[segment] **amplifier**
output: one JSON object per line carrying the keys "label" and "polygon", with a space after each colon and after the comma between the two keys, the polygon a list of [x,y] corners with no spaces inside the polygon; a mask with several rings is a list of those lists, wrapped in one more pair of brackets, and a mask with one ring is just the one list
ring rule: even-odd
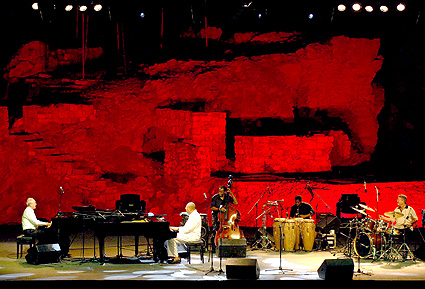
{"label": "amplifier", "polygon": [[27,263],[37,265],[39,264],[56,263],[60,262],[60,258],[61,250],[59,244],[55,243],[57,244],[39,244],[27,250],[28,254],[26,256]]}
{"label": "amplifier", "polygon": [[226,262],[226,273],[227,279],[259,279],[260,273],[260,269],[258,263],[256,259],[245,258],[237,259],[228,259]]}
{"label": "amplifier", "polygon": [[247,244],[246,239],[218,239],[217,245],[218,251],[218,257],[246,257],[246,250]]}

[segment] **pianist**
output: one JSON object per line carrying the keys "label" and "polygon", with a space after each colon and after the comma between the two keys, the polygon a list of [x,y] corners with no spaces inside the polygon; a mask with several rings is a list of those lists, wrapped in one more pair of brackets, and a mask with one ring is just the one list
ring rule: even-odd
{"label": "pianist", "polygon": [[185,206],[186,212],[190,215],[186,222],[184,226],[180,227],[170,227],[170,229],[174,231],[178,231],[176,238],[173,238],[166,241],[167,251],[169,259],[168,263],[175,264],[180,263],[181,260],[178,254],[178,247],[182,247],[185,242],[195,241],[200,240],[201,236],[202,219],[195,206],[194,202],[190,202]]}
{"label": "pianist", "polygon": [[35,237],[39,242],[43,244],[45,235],[43,230],[40,230],[39,227],[43,226],[50,227],[51,223],[38,220],[36,216],[34,211],[37,205],[36,201],[32,198],[28,198],[26,202],[26,208],[22,216],[22,225],[23,235],[28,236]]}

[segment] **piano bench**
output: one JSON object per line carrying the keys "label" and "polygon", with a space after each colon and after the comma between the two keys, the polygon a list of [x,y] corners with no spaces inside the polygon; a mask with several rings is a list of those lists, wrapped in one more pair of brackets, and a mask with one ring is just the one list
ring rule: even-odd
{"label": "piano bench", "polygon": [[204,262],[204,257],[205,245],[203,240],[199,240],[197,241],[185,242],[185,247],[186,245],[188,255],[187,260],[188,258],[188,262],[190,265],[191,257],[191,252],[194,251],[199,251],[202,262],[203,264]]}
{"label": "piano bench", "polygon": [[31,249],[35,244],[35,238],[33,237],[28,237],[23,235],[19,235],[16,239],[17,245],[17,259],[19,259],[23,254],[23,245],[29,245]]}

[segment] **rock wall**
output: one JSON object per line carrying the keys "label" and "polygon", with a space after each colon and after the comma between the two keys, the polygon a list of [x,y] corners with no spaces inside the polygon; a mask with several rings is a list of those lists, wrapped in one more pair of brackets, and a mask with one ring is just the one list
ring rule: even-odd
{"label": "rock wall", "polygon": [[[27,197],[32,196],[38,200],[37,216],[51,218],[57,213],[60,195],[59,186],[64,188],[61,211],[71,211],[74,205],[90,204],[102,209],[113,209],[120,194],[137,192],[145,200],[149,211],[168,214],[167,218],[175,225],[181,220],[179,215],[188,201],[195,201],[201,211],[205,211],[210,198],[226,180],[214,176],[219,172],[267,173],[276,172],[317,172],[328,171],[334,166],[349,166],[368,161],[376,146],[378,125],[377,117],[384,103],[383,90],[371,83],[383,60],[378,56],[379,40],[355,39],[337,37],[324,44],[313,44],[292,54],[279,54],[238,58],[232,61],[172,61],[146,68],[145,72],[152,77],[145,82],[135,78],[111,82],[88,93],[89,105],[25,106],[23,119],[14,123],[13,131],[24,130],[24,134],[4,134],[7,125],[4,108],[0,110],[0,171],[0,197],[1,223],[19,222]],[[304,135],[234,135],[235,162],[226,157],[232,141],[229,130],[229,119],[254,120],[262,118],[273,118],[302,127],[308,133]],[[241,210],[245,215],[268,185],[274,187],[270,200],[285,198],[290,205],[295,192],[305,194],[305,182],[301,180],[277,180],[272,183],[235,181],[235,192],[241,204]],[[409,194],[417,206],[424,192],[422,183],[389,183],[386,205],[391,208],[395,196],[401,191]],[[320,196],[327,202],[334,203],[342,193],[356,192],[362,184],[324,186]],[[173,107],[173,103],[187,104],[202,103],[199,109]],[[253,225],[252,217],[243,218],[243,225]],[[311,128],[306,120],[314,120],[315,126]],[[335,118],[340,126],[333,128]],[[302,113],[295,116],[295,107]],[[204,193],[209,198],[205,203]]]}
{"label": "rock wall", "polygon": [[331,170],[331,163],[330,154],[332,150],[334,140],[332,136],[318,135],[314,135],[310,137],[284,136],[256,137],[237,136],[235,140],[235,149],[236,153],[235,164],[235,171],[248,174],[251,173],[262,173],[266,172],[271,173],[319,172]]}

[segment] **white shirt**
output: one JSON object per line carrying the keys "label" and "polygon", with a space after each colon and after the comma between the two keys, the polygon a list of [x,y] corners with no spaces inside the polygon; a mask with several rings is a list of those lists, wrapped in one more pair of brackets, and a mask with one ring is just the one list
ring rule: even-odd
{"label": "white shirt", "polygon": [[32,229],[36,230],[38,226],[47,225],[49,224],[46,222],[39,221],[36,216],[34,210],[30,207],[28,206],[24,211],[24,212],[22,216],[22,230]]}
{"label": "white shirt", "polygon": [[413,223],[417,221],[418,219],[415,210],[411,207],[407,205],[406,206],[403,210],[399,207],[398,207],[393,211],[399,212],[403,214],[403,216],[395,219],[395,222],[394,227],[397,229],[402,229],[411,227]]}
{"label": "white shirt", "polygon": [[179,228],[179,232],[177,234],[177,238],[185,242],[191,241],[195,241],[200,240],[201,236],[202,220],[200,215],[196,209],[189,215],[189,217],[184,226]]}

